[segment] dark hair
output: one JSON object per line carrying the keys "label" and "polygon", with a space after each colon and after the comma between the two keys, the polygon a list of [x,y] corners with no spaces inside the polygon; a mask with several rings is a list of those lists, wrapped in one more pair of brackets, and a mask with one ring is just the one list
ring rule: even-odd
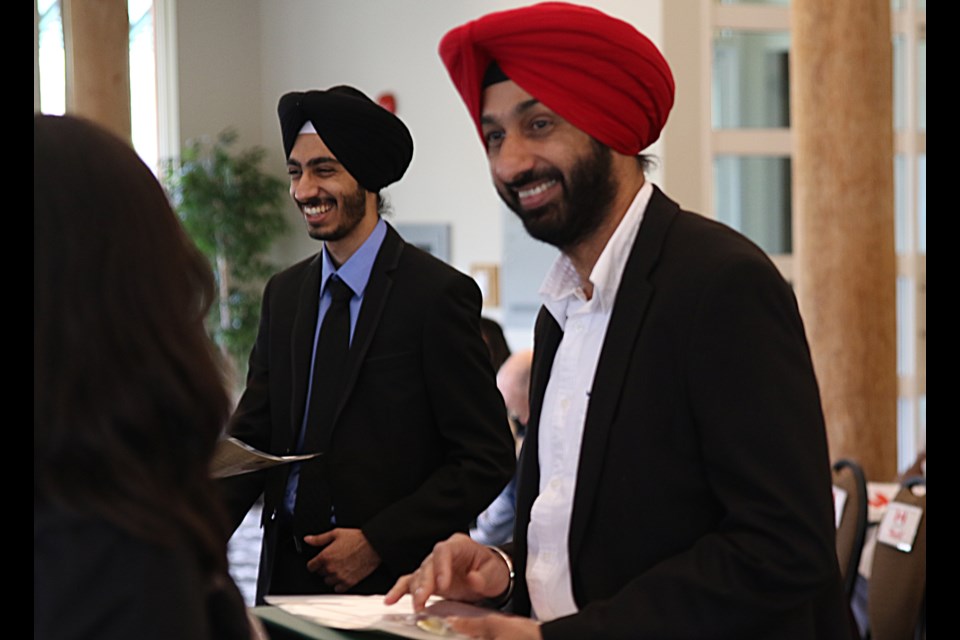
{"label": "dark hair", "polygon": [[636,156],[637,161],[641,169],[644,173],[648,173],[658,167],[658,162],[655,156],[642,154]]}
{"label": "dark hair", "polygon": [[498,371],[503,362],[512,354],[510,350],[504,335],[501,325],[495,321],[487,317],[481,317],[481,330],[484,341],[487,346],[494,372]]}
{"label": "dark hair", "polygon": [[184,232],[157,180],[128,144],[98,126],[76,117],[34,116],[34,500],[98,516],[139,538],[167,546],[182,541],[196,550],[202,568],[212,572],[227,571],[226,544],[228,536],[223,507],[208,469],[212,453],[231,406],[220,361],[202,323],[213,296],[212,268]]}

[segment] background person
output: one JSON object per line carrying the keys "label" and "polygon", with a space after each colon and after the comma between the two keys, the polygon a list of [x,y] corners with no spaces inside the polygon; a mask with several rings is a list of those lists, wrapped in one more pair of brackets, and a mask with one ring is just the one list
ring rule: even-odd
{"label": "background person", "polygon": [[220,499],[208,470],[213,450],[229,411],[229,400],[216,351],[202,325],[214,292],[211,268],[183,231],[160,185],[129,145],[94,124],[76,118],[37,115],[34,124],[34,638],[48,640],[74,638],[191,640],[250,637],[244,604],[227,571],[227,529]]}
{"label": "background person", "polygon": [[507,342],[501,325],[496,321],[490,318],[483,316],[481,319],[481,331],[483,339],[488,349],[491,362],[495,372],[499,371],[501,366],[511,354],[511,350]]}

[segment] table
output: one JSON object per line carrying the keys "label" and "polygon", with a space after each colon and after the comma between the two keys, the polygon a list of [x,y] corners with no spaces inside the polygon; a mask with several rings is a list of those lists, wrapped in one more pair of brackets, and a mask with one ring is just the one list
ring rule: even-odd
{"label": "table", "polygon": [[262,621],[269,635],[271,640],[367,640],[391,637],[389,635],[374,631],[346,631],[329,628],[295,616],[275,606],[264,605],[250,608],[250,612]]}

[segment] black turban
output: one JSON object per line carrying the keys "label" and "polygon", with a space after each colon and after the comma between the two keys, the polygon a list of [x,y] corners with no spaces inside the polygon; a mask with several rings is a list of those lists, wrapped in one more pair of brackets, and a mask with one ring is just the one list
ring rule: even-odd
{"label": "black turban", "polygon": [[303,124],[309,120],[322,140],[338,160],[362,187],[372,192],[377,192],[401,178],[412,160],[413,141],[409,131],[400,119],[380,106],[359,90],[341,84],[330,89],[287,93],[279,100],[278,109],[285,154],[288,159]]}

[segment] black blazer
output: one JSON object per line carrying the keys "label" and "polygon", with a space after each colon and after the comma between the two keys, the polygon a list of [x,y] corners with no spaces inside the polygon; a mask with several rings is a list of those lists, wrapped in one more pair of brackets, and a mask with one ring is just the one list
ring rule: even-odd
{"label": "black blazer", "polygon": [[[569,540],[573,592],[580,613],[543,624],[543,638],[778,638],[850,638],[847,614],[843,604],[834,541],[829,461],[819,393],[799,312],[791,289],[765,255],[747,239],[719,223],[682,210],[655,187],[625,269],[597,367],[585,422]],[[536,324],[530,423],[521,459],[515,546],[518,581],[514,607],[529,614],[529,598],[523,578],[526,564],[526,532],[539,482],[537,453],[540,411],[554,355],[562,335],[551,315],[543,308]]]}
{"label": "black blazer", "polygon": [[[342,392],[332,431],[317,438],[329,476],[339,527],[360,528],[382,559],[381,566],[353,590],[384,593],[400,575],[414,570],[436,542],[466,528],[509,481],[515,466],[513,441],[479,325],[481,298],[476,282],[429,254],[406,244],[390,225],[375,262],[365,291],[345,369]],[[304,407],[318,304],[322,258],[318,254],[272,277],[264,290],[259,333],[251,355],[247,386],[229,426],[229,433],[255,447],[279,455],[294,451]],[[264,543],[258,580],[258,600],[269,592],[277,513],[282,503],[289,467],[227,479],[223,485],[234,528],[262,492]]]}

